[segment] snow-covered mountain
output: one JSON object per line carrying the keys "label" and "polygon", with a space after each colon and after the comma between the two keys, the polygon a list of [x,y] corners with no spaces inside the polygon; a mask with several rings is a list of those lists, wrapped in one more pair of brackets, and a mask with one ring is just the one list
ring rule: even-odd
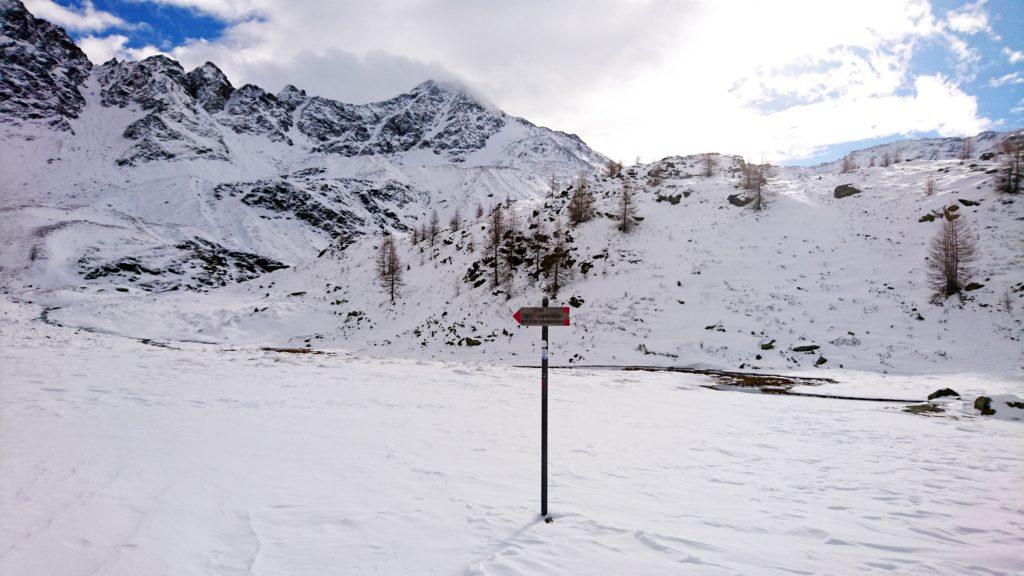
{"label": "snow-covered mountain", "polygon": [[168,57],[156,56],[137,62],[110,61],[95,67],[60,28],[31,16],[18,0],[0,0],[0,134],[0,177],[3,192],[0,221],[8,232],[0,260],[4,273],[36,286],[56,287],[80,285],[113,276],[152,289],[216,286],[295,264],[368,231],[402,229],[431,213],[538,196],[552,176],[566,179],[581,171],[591,172],[605,160],[575,136],[550,130],[508,115],[458,85],[428,81],[390,100],[357,106],[311,95],[290,85],[275,95],[253,84],[236,88],[212,62],[190,71]]}
{"label": "snow-covered mountain", "polygon": [[[2,0],[0,100],[0,275],[5,292],[52,306],[51,321],[142,338],[286,347],[345,348],[379,354],[534,362],[537,331],[515,328],[510,313],[552,291],[551,257],[557,228],[567,251],[556,301],[573,306],[573,327],[552,330],[555,363],[704,365],[722,368],[944,372],[968,370],[1020,375],[1024,362],[1020,308],[1024,305],[1024,201],[994,190],[1007,133],[982,133],[965,161],[960,138],[913,140],[877,146],[820,166],[776,168],[767,185],[768,209],[759,213],[729,201],[743,195],[741,158],[716,155],[716,168],[707,177],[701,156],[671,157],[608,177],[601,168],[606,159],[575,137],[507,115],[460,86],[430,81],[383,103],[353,105],[313,96],[289,85],[275,95],[251,84],[236,88],[212,62],[189,72],[167,57],[92,65],[59,28],[31,17],[17,1]],[[936,301],[926,283],[925,257],[940,214],[961,213],[979,236],[978,286],[963,300]],[[394,305],[375,277],[375,263],[383,231],[396,238],[405,280]],[[519,230],[502,239],[500,285],[492,285],[485,213],[501,202]],[[568,199],[578,175],[586,176],[597,197],[597,218],[570,229],[566,221]],[[624,185],[636,190],[637,229],[628,235],[617,231],[617,199]],[[435,210],[444,228],[434,240],[413,244],[411,229],[423,224]],[[460,230],[450,230],[446,222],[457,209],[463,215]],[[838,199],[835,189],[851,184],[860,192]],[[924,193],[929,177],[936,192]]]}

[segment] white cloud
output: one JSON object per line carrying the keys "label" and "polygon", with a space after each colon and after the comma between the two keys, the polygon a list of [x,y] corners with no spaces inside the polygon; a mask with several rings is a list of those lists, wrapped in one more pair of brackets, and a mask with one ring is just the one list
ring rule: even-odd
{"label": "white cloud", "polygon": [[924,42],[941,42],[966,68],[978,55],[960,35],[989,30],[983,3],[977,2],[938,20],[926,0],[867,0],[856,3],[829,3],[812,0],[775,2],[690,0],[583,0],[470,3],[459,0],[368,2],[329,0],[148,0],[203,11],[230,23],[216,41],[195,40],[170,51],[188,68],[210,60],[222,67],[234,83],[254,82],[274,91],[289,82],[314,93],[356,103],[389,97],[430,77],[459,77],[507,111],[548,126],[577,133],[598,150],[627,159],[712,150],[754,154],[769,152],[775,160],[805,155],[824,145],[914,131],[975,132],[990,124],[978,114],[976,101],[947,77],[910,75],[908,66],[916,48]]}
{"label": "white cloud", "polygon": [[1018,51],[1013,50],[1008,47],[1004,47],[1002,50],[1004,54],[1007,58],[1010,64],[1024,63],[1024,52]]}
{"label": "white cloud", "polygon": [[989,24],[987,14],[984,9],[985,0],[977,0],[979,1],[964,6],[958,9],[950,11],[946,19],[948,28],[953,31],[968,34],[976,34],[981,32],[985,32],[991,34],[992,30]]}
{"label": "white cloud", "polygon": [[1024,99],[1022,99],[1011,109],[1011,113],[1019,115],[1024,115]]}
{"label": "white cloud", "polygon": [[24,3],[27,9],[35,16],[54,23],[74,32],[99,32],[114,27],[126,27],[127,23],[115,15],[106,11],[96,10],[91,0],[86,0],[81,8],[76,10],[62,6],[50,0],[25,0]]}
{"label": "white cloud", "polygon": [[142,48],[131,48],[126,46],[129,39],[125,35],[115,34],[104,36],[96,36],[92,35],[81,38],[77,41],[79,46],[93,63],[101,64],[112,58],[117,58],[121,60],[139,60],[162,52],[152,46],[146,46]]}
{"label": "white cloud", "polygon": [[1019,72],[1012,72],[997,78],[990,80],[988,84],[991,87],[1000,87],[1009,84],[1011,85],[1024,83],[1024,76]]}

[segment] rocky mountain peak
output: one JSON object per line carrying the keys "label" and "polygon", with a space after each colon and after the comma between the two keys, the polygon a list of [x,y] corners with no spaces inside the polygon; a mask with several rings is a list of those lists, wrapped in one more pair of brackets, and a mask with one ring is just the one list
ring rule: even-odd
{"label": "rocky mountain peak", "polygon": [[253,84],[246,84],[232,94],[224,106],[224,115],[218,117],[222,122],[230,126],[236,133],[259,134],[267,135],[272,141],[286,142],[290,145],[292,141],[285,134],[292,126],[291,110],[280,103],[274,95]]}
{"label": "rocky mountain peak", "polygon": [[113,106],[124,107],[133,102],[148,111],[161,111],[182,103],[191,104],[194,100],[183,68],[177,61],[162,55],[155,55],[140,61],[108,62],[99,68],[99,78],[103,88],[101,101],[104,106]]}
{"label": "rocky mountain peak", "polygon": [[289,84],[277,94],[277,98],[280,103],[290,109],[294,110],[302,101],[306,100],[307,96],[305,90],[298,89],[293,85]]}
{"label": "rocky mountain peak", "polygon": [[76,118],[86,103],[78,88],[88,76],[92,65],[82,50],[71,40],[63,29],[43,20],[33,17],[19,0],[0,0],[0,121],[9,123],[42,122],[60,129],[69,129],[67,118]]}
{"label": "rocky mountain peak", "polygon": [[[471,155],[488,147],[494,135],[512,125],[511,140],[503,139],[497,148],[474,159],[472,163],[569,163],[577,170],[598,162],[600,157],[578,140],[510,117],[458,82],[430,79],[391,99],[365,104],[350,104],[323,97],[312,97],[290,84],[276,96],[251,83],[236,89],[221,70],[211,61],[189,71],[171,57],[157,55],[138,61],[110,60],[94,70],[101,106],[143,112],[124,127],[121,136],[132,143],[126,148],[118,147],[117,165],[131,166],[154,162],[201,159],[231,162],[240,146],[231,134],[263,137],[271,142],[298,145],[310,155],[387,156],[427,152],[453,163],[466,162]],[[45,117],[67,129],[86,104],[79,88],[93,68],[84,54],[61,29],[31,16],[18,0],[0,0],[3,59],[0,64],[0,121],[10,123]]]}
{"label": "rocky mountain peak", "polygon": [[214,63],[207,62],[201,66],[189,72],[186,76],[186,84],[191,94],[202,107],[211,113],[222,110],[225,104],[234,91],[234,88],[222,71]]}

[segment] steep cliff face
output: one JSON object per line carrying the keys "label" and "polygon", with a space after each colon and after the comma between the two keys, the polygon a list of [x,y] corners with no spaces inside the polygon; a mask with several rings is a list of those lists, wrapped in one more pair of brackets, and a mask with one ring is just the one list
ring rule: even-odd
{"label": "steep cliff face", "polygon": [[61,130],[69,129],[67,119],[78,117],[86,102],[79,89],[88,76],[92,66],[86,56],[61,28],[32,16],[18,0],[0,0],[0,97],[0,122],[12,124],[35,122]]}

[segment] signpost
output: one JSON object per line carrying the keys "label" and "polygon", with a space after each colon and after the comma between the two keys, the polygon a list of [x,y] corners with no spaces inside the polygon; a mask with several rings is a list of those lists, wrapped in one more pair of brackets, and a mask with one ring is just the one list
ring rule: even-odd
{"label": "signpost", "polygon": [[521,308],[513,314],[513,318],[522,326],[542,326],[541,382],[542,400],[541,443],[541,516],[545,518],[546,523],[551,521],[547,514],[547,478],[548,384],[548,326],[570,326],[569,307],[548,307],[548,298],[544,297],[542,301],[542,307],[525,307]]}

